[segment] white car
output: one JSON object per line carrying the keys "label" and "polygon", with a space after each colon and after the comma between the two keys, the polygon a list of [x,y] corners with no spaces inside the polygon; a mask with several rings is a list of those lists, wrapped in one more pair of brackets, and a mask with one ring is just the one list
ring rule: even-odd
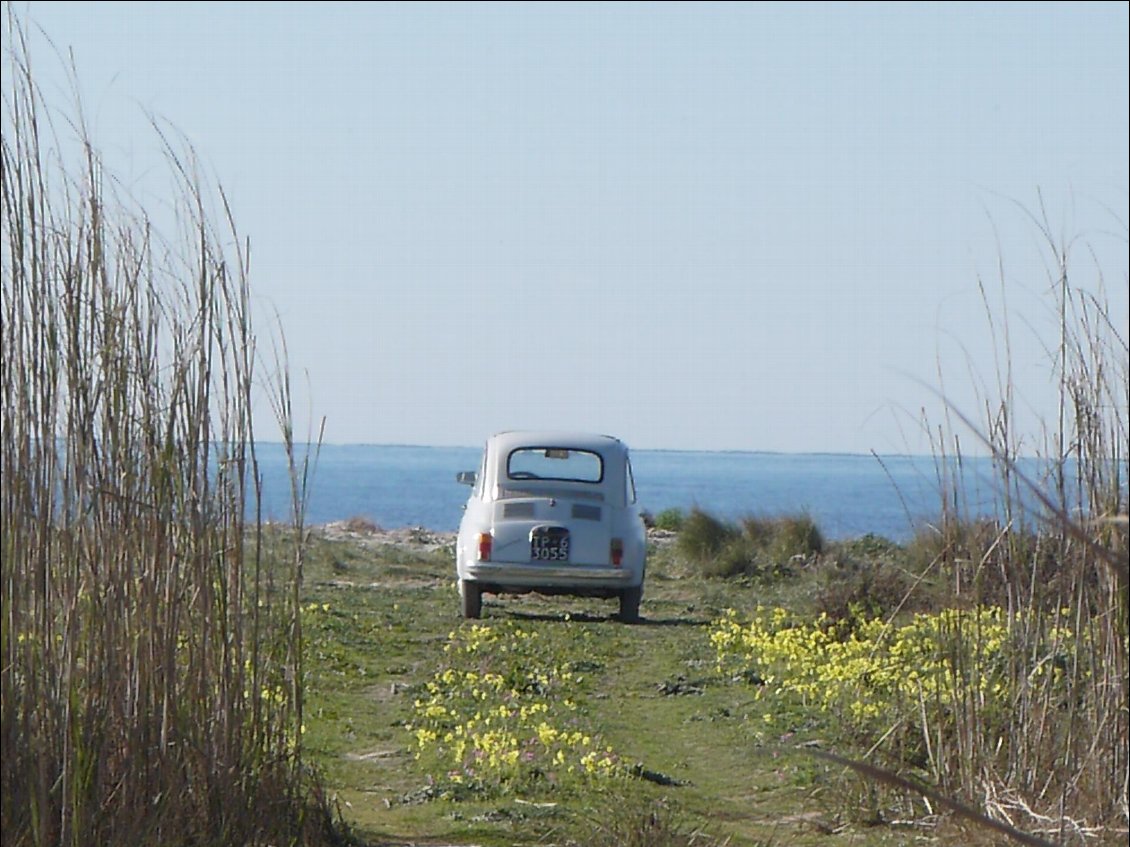
{"label": "white car", "polygon": [[646,532],[632,477],[628,448],[620,440],[608,436],[566,432],[524,432],[497,433],[487,441],[479,470],[458,473],[457,480],[473,487],[457,534],[456,561],[463,617],[480,618],[483,594],[521,593],[562,594],[619,599],[620,620],[637,621],[646,564]]}

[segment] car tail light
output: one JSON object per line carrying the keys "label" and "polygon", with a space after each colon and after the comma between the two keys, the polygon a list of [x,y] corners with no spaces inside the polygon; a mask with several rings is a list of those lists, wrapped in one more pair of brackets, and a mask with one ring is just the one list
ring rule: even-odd
{"label": "car tail light", "polygon": [[478,540],[478,557],[479,561],[491,561],[493,539],[490,532],[479,533]]}
{"label": "car tail light", "polygon": [[617,567],[621,565],[623,557],[623,541],[617,537],[611,540],[610,552],[610,556],[612,564]]}

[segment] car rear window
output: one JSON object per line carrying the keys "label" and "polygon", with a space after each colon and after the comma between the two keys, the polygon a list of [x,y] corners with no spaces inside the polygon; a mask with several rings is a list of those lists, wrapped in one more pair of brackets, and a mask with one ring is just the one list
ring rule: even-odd
{"label": "car rear window", "polygon": [[510,480],[549,480],[569,482],[600,483],[603,478],[603,461],[600,455],[591,451],[560,447],[524,447],[513,450],[509,455],[507,465],[507,474]]}

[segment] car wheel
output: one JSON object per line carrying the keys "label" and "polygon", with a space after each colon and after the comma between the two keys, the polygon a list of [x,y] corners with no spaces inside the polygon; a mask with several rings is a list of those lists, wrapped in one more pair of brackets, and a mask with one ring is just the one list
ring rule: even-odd
{"label": "car wheel", "polygon": [[482,600],[482,593],[479,586],[469,580],[459,580],[459,586],[462,610],[462,616],[467,619],[477,619],[481,618]]}
{"label": "car wheel", "polygon": [[628,623],[634,623],[639,621],[639,608],[642,597],[642,585],[622,590],[620,594],[620,606],[619,617],[621,621]]}

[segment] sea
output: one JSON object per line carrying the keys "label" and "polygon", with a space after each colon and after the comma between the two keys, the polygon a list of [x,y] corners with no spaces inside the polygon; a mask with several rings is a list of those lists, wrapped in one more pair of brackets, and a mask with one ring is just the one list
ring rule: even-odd
{"label": "sea", "polygon": [[[812,519],[826,539],[840,541],[874,534],[901,543],[936,522],[943,509],[942,478],[948,475],[934,457],[922,456],[637,450],[631,454],[639,501],[653,516],[672,507],[686,511],[697,507],[729,521],[752,515],[765,518],[804,514]],[[307,452],[305,522],[310,526],[362,517],[384,529],[419,527],[438,532],[456,531],[470,489],[456,482],[456,473],[478,468],[481,448],[390,445],[326,445]],[[268,520],[290,520],[292,499],[285,452],[280,444],[257,444],[262,486],[262,516]],[[992,516],[998,507],[997,480],[990,457],[963,458],[957,497],[963,517]]]}

